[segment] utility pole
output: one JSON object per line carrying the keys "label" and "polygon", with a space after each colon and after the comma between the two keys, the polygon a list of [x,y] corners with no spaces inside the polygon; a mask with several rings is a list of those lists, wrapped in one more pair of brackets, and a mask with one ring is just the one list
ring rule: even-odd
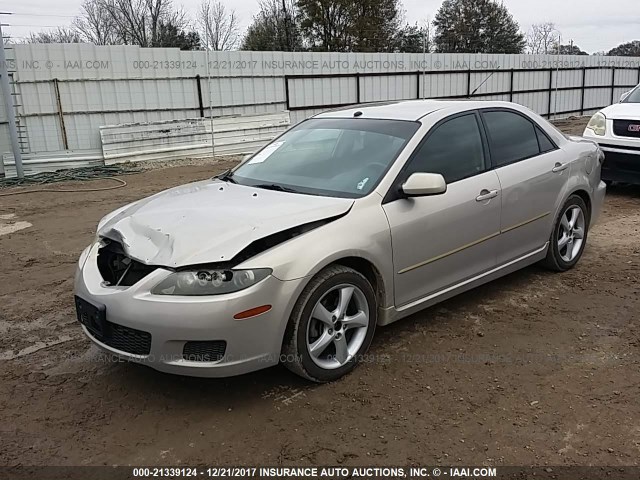
{"label": "utility pole", "polygon": [[562,34],[558,31],[558,46],[557,51],[558,57],[556,75],[556,86],[555,90],[554,109],[554,116],[557,116],[558,94],[559,82],[560,60],[561,50]]}
{"label": "utility pole", "polygon": [[214,131],[213,108],[213,101],[211,87],[210,55],[209,57],[210,50],[209,47],[209,29],[205,27],[206,61],[207,83],[208,96],[209,98],[209,105],[211,136],[211,146],[212,160],[215,160],[215,136]]}
{"label": "utility pole", "polygon": [[290,43],[289,27],[288,23],[288,14],[286,6],[286,0],[282,0],[282,7],[284,18],[285,39],[286,47],[286,51],[293,51],[293,49]]}
{"label": "utility pole", "polygon": [[[6,112],[8,120],[9,130],[17,177],[22,179],[24,175],[21,153],[15,116],[15,111],[13,103],[11,88],[6,57],[4,37],[2,31],[2,24],[0,20],[0,82],[3,93]],[[10,14],[9,13],[0,11],[0,15]]]}
{"label": "utility pole", "polygon": [[424,100],[426,97],[426,44],[427,40],[426,35],[427,37],[426,26],[423,31],[423,61],[422,84],[422,99]]}

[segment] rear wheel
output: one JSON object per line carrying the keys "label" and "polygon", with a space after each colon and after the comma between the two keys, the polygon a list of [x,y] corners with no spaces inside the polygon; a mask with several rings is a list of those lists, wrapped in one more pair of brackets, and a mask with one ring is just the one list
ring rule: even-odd
{"label": "rear wheel", "polygon": [[326,382],[335,380],[354,369],[362,355],[368,350],[373,337],[377,320],[377,307],[374,290],[366,277],[353,269],[339,265],[334,265],[324,270],[312,279],[299,298],[293,311],[286,331],[283,346],[284,365],[298,375],[316,382]]}
{"label": "rear wheel", "polygon": [[586,244],[589,225],[589,212],[583,199],[577,195],[573,195],[567,201],[563,207],[560,214],[556,220],[553,231],[551,235],[547,256],[543,262],[543,265],[555,271],[565,271],[574,267],[580,259],[584,251]]}

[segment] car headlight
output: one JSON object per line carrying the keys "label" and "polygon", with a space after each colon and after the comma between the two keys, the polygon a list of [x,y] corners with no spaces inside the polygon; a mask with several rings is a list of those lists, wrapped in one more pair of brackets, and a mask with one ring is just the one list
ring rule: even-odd
{"label": "car headlight", "polygon": [[596,113],[590,120],[586,128],[592,130],[594,134],[600,136],[604,136],[606,132],[606,118],[604,114],[600,113]]}
{"label": "car headlight", "polygon": [[247,288],[258,283],[271,274],[272,269],[232,270],[216,270],[201,269],[189,271],[181,271],[173,273],[153,288],[151,293],[159,295],[203,296],[233,293]]}

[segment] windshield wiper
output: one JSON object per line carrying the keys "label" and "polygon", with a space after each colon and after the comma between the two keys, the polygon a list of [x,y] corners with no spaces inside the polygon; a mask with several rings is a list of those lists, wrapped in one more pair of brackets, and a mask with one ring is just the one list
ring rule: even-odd
{"label": "windshield wiper", "polygon": [[222,173],[214,177],[215,178],[224,181],[232,183],[237,183],[237,181],[232,178],[233,174],[230,168]]}
{"label": "windshield wiper", "polygon": [[254,188],[260,188],[262,189],[278,191],[290,193],[302,193],[297,190],[277,184],[260,184],[256,185],[253,185]]}

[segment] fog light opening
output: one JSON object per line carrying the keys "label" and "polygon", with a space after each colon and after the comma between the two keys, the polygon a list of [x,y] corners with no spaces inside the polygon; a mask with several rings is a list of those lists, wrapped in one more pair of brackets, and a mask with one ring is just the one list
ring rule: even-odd
{"label": "fog light opening", "polygon": [[265,313],[272,309],[272,305],[262,305],[264,306],[255,307],[251,309],[235,314],[233,318],[237,320],[241,320],[251,318]]}

